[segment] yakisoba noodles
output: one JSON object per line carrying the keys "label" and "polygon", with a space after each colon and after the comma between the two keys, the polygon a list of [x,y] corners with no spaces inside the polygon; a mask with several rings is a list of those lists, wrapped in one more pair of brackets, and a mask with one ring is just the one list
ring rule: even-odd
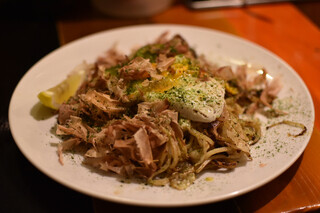
{"label": "yakisoba noodles", "polygon": [[264,70],[253,78],[247,78],[247,65],[240,66],[233,70],[228,66],[218,67],[205,60],[204,56],[199,56],[180,35],[176,35],[169,39],[164,33],[153,43],[148,44],[133,52],[127,56],[120,53],[114,48],[110,49],[93,64],[83,63],[78,69],[86,70],[86,79],[73,97],[60,106],[56,134],[64,136],[64,141],[58,145],[59,160],[63,164],[63,152],[81,146],[86,148],[84,163],[108,172],[113,172],[127,178],[140,178],[152,185],[169,185],[177,189],[185,189],[195,181],[197,174],[205,170],[234,169],[241,159],[251,160],[249,146],[257,142],[261,135],[259,120],[253,119],[252,114],[267,107],[273,110],[271,105],[280,89],[279,80],[267,81],[267,72]]}

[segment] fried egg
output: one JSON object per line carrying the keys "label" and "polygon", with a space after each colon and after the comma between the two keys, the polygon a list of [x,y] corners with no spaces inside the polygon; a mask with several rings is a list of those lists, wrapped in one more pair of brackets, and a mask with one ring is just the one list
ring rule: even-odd
{"label": "fried egg", "polygon": [[151,91],[146,94],[146,100],[149,101],[161,100],[168,99],[171,108],[179,112],[182,117],[193,121],[202,122],[211,122],[217,119],[222,113],[225,103],[224,97],[225,93],[225,89],[223,83],[213,78],[207,81],[201,81],[195,77],[187,76],[182,76],[176,80],[175,86],[165,91],[159,92],[155,91]]}

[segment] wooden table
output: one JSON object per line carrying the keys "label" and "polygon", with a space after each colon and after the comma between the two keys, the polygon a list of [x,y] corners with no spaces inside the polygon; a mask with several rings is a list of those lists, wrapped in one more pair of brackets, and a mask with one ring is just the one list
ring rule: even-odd
{"label": "wooden table", "polygon": [[[57,23],[60,43],[62,45],[83,36],[96,32],[123,26],[139,24],[164,23],[185,24],[205,27],[231,33],[254,42],[270,50],[282,58],[294,68],[306,83],[313,97],[317,115],[320,111],[320,56],[320,32],[318,27],[292,4],[288,3],[259,5],[242,8],[234,8],[214,9],[199,11],[190,10],[180,3],[176,3],[170,8],[162,13],[152,17],[135,19],[118,19],[105,16],[92,9],[86,11],[79,9],[76,13],[60,19]],[[275,180],[260,188],[237,198],[213,204],[188,208],[192,210],[228,211],[251,212],[277,212],[284,211],[288,212],[314,210],[320,208],[320,119],[316,116],[315,128],[309,144],[304,153],[292,167]],[[129,206],[93,199],[94,206],[96,212],[106,212],[110,210],[151,211],[147,208]]]}

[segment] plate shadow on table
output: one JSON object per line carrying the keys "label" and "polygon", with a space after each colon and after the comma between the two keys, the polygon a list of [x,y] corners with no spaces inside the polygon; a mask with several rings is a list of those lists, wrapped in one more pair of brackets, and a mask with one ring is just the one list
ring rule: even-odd
{"label": "plate shadow on table", "polygon": [[[234,199],[236,204],[242,211],[243,212],[254,212],[260,209],[271,201],[274,200],[276,196],[282,192],[291,181],[295,175],[298,169],[299,168],[303,158],[303,153],[294,164],[286,171],[274,180],[259,188],[242,196],[238,197]],[[256,201],[254,202],[251,201]]]}
{"label": "plate shadow on table", "polygon": [[110,212],[128,212],[151,213],[149,212],[156,213],[164,213],[162,212],[171,213],[175,213],[197,211],[206,211],[215,212],[234,213],[239,212],[241,211],[237,208],[232,199],[219,202],[216,203],[200,205],[183,207],[151,207],[135,206],[110,202],[98,199],[93,199],[93,203],[94,211],[95,213]]}

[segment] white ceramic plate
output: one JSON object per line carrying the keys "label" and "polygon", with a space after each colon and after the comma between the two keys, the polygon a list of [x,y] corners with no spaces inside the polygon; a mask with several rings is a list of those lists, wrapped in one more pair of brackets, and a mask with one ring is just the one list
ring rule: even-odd
{"label": "white ceramic plate", "polygon": [[[14,91],[9,108],[9,119],[11,131],[17,145],[29,161],[45,174],[58,182],[79,192],[95,197],[111,201],[130,204],[150,206],[183,206],[216,202],[243,194],[259,187],[274,179],[291,166],[303,152],[311,136],[314,120],[314,111],[312,99],[304,83],[292,68],[277,56],[261,47],[237,37],[213,30],[196,27],[176,25],[141,25],[116,29],[94,34],[72,42],[54,51],[42,59],[29,70],[21,80]],[[282,125],[263,131],[264,136],[258,143],[251,148],[253,160],[229,172],[207,171],[199,176],[194,184],[184,191],[175,190],[169,187],[152,187],[134,181],[130,183],[123,182],[114,175],[97,172],[81,164],[82,157],[75,154],[66,154],[64,166],[59,165],[56,146],[59,141],[52,133],[51,129],[56,121],[56,116],[52,116],[49,111],[40,105],[37,98],[39,92],[61,82],[72,69],[83,61],[92,62],[105,51],[117,42],[118,50],[129,53],[132,48],[151,42],[166,30],[172,34],[177,33],[181,34],[197,52],[205,54],[207,58],[219,64],[249,63],[255,66],[264,66],[271,76],[281,76],[284,86],[276,103],[276,107],[288,111],[289,115],[271,120],[265,120],[264,126],[284,119],[303,123],[307,128],[307,133],[300,137],[288,137],[288,133],[298,133],[300,129]]]}

